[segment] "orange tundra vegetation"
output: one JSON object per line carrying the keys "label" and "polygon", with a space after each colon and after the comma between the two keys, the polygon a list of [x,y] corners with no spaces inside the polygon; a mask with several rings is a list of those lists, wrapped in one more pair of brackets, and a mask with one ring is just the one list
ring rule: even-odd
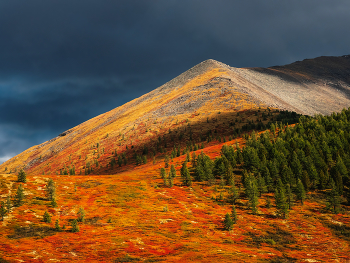
{"label": "orange tundra vegetation", "polygon": [[[275,195],[276,183],[268,190],[252,197],[246,189],[252,175],[259,177],[253,160],[251,167],[242,161],[221,174],[220,157],[226,167],[228,161],[222,155],[226,145],[235,150],[251,147],[255,139],[264,136],[266,130],[270,129],[269,142],[280,146],[279,133],[288,134],[301,115],[272,107],[250,95],[229,81],[229,69],[216,62],[210,61],[192,69],[157,89],[116,109],[96,117],[61,134],[52,140],[31,148],[0,165],[0,207],[6,210],[4,220],[0,222],[0,262],[250,262],[345,262],[350,259],[349,252],[350,214],[344,200],[347,192],[346,179],[344,191],[339,204],[334,202],[338,210],[331,211],[326,209],[326,193],[330,192],[331,180],[322,188],[318,188],[315,178],[301,175],[302,183],[306,188],[304,205],[294,196],[293,205],[285,218],[279,215]],[[198,170],[196,164],[199,156],[209,156],[213,166],[213,177],[196,181]],[[224,181],[231,176],[239,197],[234,202],[237,219],[230,231],[225,230],[224,220],[228,213],[233,219],[232,186]],[[191,186],[184,186],[183,167],[185,160],[192,180]],[[336,156],[329,160],[329,167],[342,166]],[[20,184],[23,188],[23,204],[14,206],[21,193]],[[18,175],[22,168],[26,174],[26,180],[19,182]],[[177,172],[175,177],[169,177],[172,164]],[[161,178],[161,168],[165,168],[165,178]],[[336,190],[340,190],[340,181],[336,181]],[[257,212],[250,208],[255,201]],[[333,197],[340,198],[337,191]],[[259,161],[267,163],[271,160]],[[340,151],[339,155],[347,154]]]}

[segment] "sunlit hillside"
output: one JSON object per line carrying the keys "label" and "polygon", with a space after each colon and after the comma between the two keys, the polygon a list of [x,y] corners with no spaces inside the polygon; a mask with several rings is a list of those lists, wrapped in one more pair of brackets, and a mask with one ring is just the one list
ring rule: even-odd
{"label": "sunlit hillside", "polygon": [[[282,67],[238,69],[213,60],[205,61],[151,92],[126,104],[83,123],[38,146],[34,146],[0,165],[0,262],[349,262],[350,238],[350,110],[340,110],[350,105],[348,75],[338,73],[342,69],[348,73],[349,58],[345,57],[322,59],[300,62]],[[329,116],[309,117],[315,113],[324,113]]]}

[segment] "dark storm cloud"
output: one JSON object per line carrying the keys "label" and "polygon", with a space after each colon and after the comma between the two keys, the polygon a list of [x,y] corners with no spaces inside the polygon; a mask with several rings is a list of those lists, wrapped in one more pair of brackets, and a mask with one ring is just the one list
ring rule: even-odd
{"label": "dark storm cloud", "polygon": [[29,1],[15,0],[0,1],[0,161],[16,154],[35,144],[40,143],[88,119],[118,106],[155,88],[205,59],[212,58],[236,67],[281,65],[295,61],[325,55],[340,55],[349,54],[350,37],[348,27],[350,23],[350,1],[309,0],[299,1],[260,0],[244,1],[220,0],[216,1],[194,0],[181,1],[169,0],[136,1],[94,0],[33,0]]}

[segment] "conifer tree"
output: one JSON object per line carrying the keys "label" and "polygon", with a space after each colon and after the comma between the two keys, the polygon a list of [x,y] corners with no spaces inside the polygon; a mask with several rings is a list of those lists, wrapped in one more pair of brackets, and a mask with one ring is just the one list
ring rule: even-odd
{"label": "conifer tree", "polygon": [[164,160],[165,164],[165,168],[168,168],[169,166],[169,157],[170,156],[166,155]]}
{"label": "conifer tree", "polygon": [[327,208],[336,214],[340,212],[341,205],[340,207],[341,200],[338,192],[338,190],[335,184],[333,179],[331,179],[331,190],[328,195],[327,206]]}
{"label": "conifer tree", "polygon": [[46,210],[43,216],[43,221],[47,223],[51,223],[51,216],[50,215]]}
{"label": "conifer tree", "polygon": [[286,198],[288,206],[288,209],[292,209],[293,200],[294,200],[292,191],[291,190],[290,184],[287,184],[286,187]]}
{"label": "conifer tree", "polygon": [[70,231],[74,233],[75,232],[79,232],[79,230],[78,223],[76,219],[74,219],[71,224],[72,226],[72,230]]}
{"label": "conifer tree", "polygon": [[235,204],[239,197],[239,194],[234,182],[233,183],[229,191],[229,202],[232,202],[230,203]]}
{"label": "conifer tree", "polygon": [[10,213],[12,206],[11,199],[10,195],[8,196],[7,197],[6,204],[6,208],[8,212],[9,213]]}
{"label": "conifer tree", "polygon": [[53,198],[51,202],[51,206],[54,208],[58,206],[57,205],[56,198]]}
{"label": "conifer tree", "polygon": [[26,181],[26,174],[24,170],[22,168],[19,172],[17,178],[18,176],[18,180],[16,181],[26,183],[27,179]]}
{"label": "conifer tree", "polygon": [[228,212],[225,216],[224,223],[224,229],[228,231],[232,230],[233,226],[233,222],[229,213]]}
{"label": "conifer tree", "polygon": [[187,162],[185,161],[182,166],[181,170],[181,174],[182,180],[184,185],[189,186],[193,185],[192,184],[192,182],[190,174],[187,167]]}
{"label": "conifer tree", "polygon": [[169,180],[169,187],[172,188],[173,186],[173,178],[169,172],[168,182]]}
{"label": "conifer tree", "polygon": [[160,175],[162,179],[165,179],[166,175],[166,171],[165,168],[162,167],[160,170]]}
{"label": "conifer tree", "polygon": [[196,165],[196,157],[197,159],[196,154],[194,151],[192,154],[191,164],[192,162],[192,167],[195,167]]}
{"label": "conifer tree", "polygon": [[246,182],[246,192],[248,199],[248,204],[251,209],[253,214],[255,214],[259,211],[257,210],[258,200],[258,189],[256,183],[256,179],[251,175],[247,177]]}
{"label": "conifer tree", "polygon": [[172,163],[169,175],[170,177],[175,178],[176,176],[176,170],[173,164]]}
{"label": "conifer tree", "polygon": [[52,201],[55,198],[56,194],[56,187],[54,181],[50,178],[48,181],[47,185],[46,186],[46,192],[48,199]]}
{"label": "conifer tree", "polygon": [[267,208],[271,208],[272,206],[271,201],[269,196],[267,196],[266,202],[266,206]]}
{"label": "conifer tree", "polygon": [[84,224],[85,218],[85,214],[86,214],[83,208],[81,207],[80,207],[78,212],[77,215],[78,216],[77,221],[79,222],[83,222]]}
{"label": "conifer tree", "polygon": [[19,207],[20,206],[23,204],[24,194],[24,189],[22,185],[23,184],[20,184],[17,189],[17,191],[15,197],[15,206]]}
{"label": "conifer tree", "polygon": [[302,173],[302,177],[301,179],[304,186],[305,191],[308,192],[309,190],[310,185],[310,181],[309,177],[308,172],[304,170]]}
{"label": "conifer tree", "polygon": [[61,228],[59,224],[59,219],[56,219],[55,223],[55,227],[56,231],[59,231],[57,232],[61,231]]}
{"label": "conifer tree", "polygon": [[267,189],[264,178],[262,177],[260,173],[258,173],[257,182],[258,186],[259,196],[263,195],[262,194],[267,192]]}
{"label": "conifer tree", "polygon": [[297,190],[296,188],[297,193],[296,194],[299,201],[300,199],[302,206],[304,203],[304,201],[306,197],[304,186],[300,179],[299,178],[297,185]]}
{"label": "conifer tree", "polygon": [[281,216],[283,218],[287,218],[289,212],[288,210],[288,206],[285,194],[285,190],[282,182],[281,179],[278,179],[276,191],[275,189],[275,202],[277,210],[277,214]]}
{"label": "conifer tree", "polygon": [[186,161],[189,162],[190,162],[190,155],[188,150],[186,156]]}
{"label": "conifer tree", "polygon": [[1,202],[0,207],[0,212],[1,220],[3,221],[6,214],[8,212],[6,208],[5,207],[5,203],[3,202]]}
{"label": "conifer tree", "polygon": [[236,209],[234,203],[232,206],[231,217],[234,225],[235,224],[237,223],[237,214]]}

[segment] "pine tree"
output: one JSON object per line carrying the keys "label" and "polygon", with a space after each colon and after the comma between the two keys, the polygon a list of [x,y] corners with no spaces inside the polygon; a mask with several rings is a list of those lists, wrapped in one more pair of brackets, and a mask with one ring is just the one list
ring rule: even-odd
{"label": "pine tree", "polygon": [[43,221],[47,223],[51,223],[51,216],[50,215],[46,210],[43,216]]}
{"label": "pine tree", "polygon": [[27,179],[26,181],[26,174],[24,170],[22,168],[18,174],[18,180],[16,181],[26,183]]}
{"label": "pine tree", "polygon": [[257,187],[255,178],[251,175],[247,177],[246,182],[246,192],[248,199],[248,204],[251,209],[253,214],[255,214],[259,211],[257,210],[258,200],[258,189]]}
{"label": "pine tree", "polygon": [[168,168],[169,166],[169,157],[170,156],[166,155],[164,160],[165,164],[165,168]]}
{"label": "pine tree", "polygon": [[193,185],[192,184],[191,177],[187,167],[187,163],[186,160],[183,164],[182,168],[181,169],[181,174],[182,180],[184,184],[184,185],[189,186]]}
{"label": "pine tree", "polygon": [[169,187],[172,188],[173,186],[173,178],[169,172],[168,183],[169,181]]}
{"label": "pine tree", "polygon": [[190,155],[188,150],[186,156],[186,161],[189,162],[190,162]]}
{"label": "pine tree", "polygon": [[302,173],[302,177],[301,179],[304,186],[305,191],[308,192],[309,190],[310,185],[310,181],[309,177],[308,172],[304,170]]}
{"label": "pine tree", "polygon": [[51,202],[51,206],[54,208],[58,206],[57,205],[56,198],[53,198]]}
{"label": "pine tree", "polygon": [[3,221],[6,214],[8,212],[6,208],[5,207],[5,203],[3,202],[1,202],[0,207],[0,215],[2,219],[2,221]]}
{"label": "pine tree", "polygon": [[166,177],[166,172],[165,168],[162,167],[160,171],[160,175],[162,179],[165,179]]}
{"label": "pine tree", "polygon": [[302,206],[304,203],[304,201],[306,197],[304,186],[302,182],[300,181],[302,180],[298,180],[297,187],[297,192],[296,194],[299,201],[300,199]]}
{"label": "pine tree", "polygon": [[224,229],[228,231],[232,230],[233,226],[233,222],[229,213],[228,212],[225,216],[224,223]]}
{"label": "pine tree", "polygon": [[169,176],[173,178],[177,177],[176,176],[176,170],[173,164],[172,164],[170,169],[170,173]]}
{"label": "pine tree", "polygon": [[52,201],[55,198],[56,194],[56,187],[54,181],[50,178],[48,181],[47,185],[46,186],[46,192],[48,199]]}
{"label": "pine tree", "polygon": [[235,204],[239,197],[239,194],[237,189],[234,183],[233,183],[230,189],[229,194],[229,202],[232,202],[230,203]]}
{"label": "pine tree", "polygon": [[55,227],[56,231],[61,231],[61,227],[59,225],[59,221],[57,218],[55,222]]}
{"label": "pine tree", "polygon": [[8,213],[10,213],[12,206],[10,194],[8,197],[7,195],[6,206]]}
{"label": "pine tree", "polygon": [[18,187],[15,197],[15,206],[19,207],[20,206],[23,204],[24,194],[24,189],[21,183]]}
{"label": "pine tree", "polygon": [[262,177],[260,173],[258,173],[257,183],[258,185],[259,196],[263,195],[262,194],[267,192],[267,189],[264,178]]}
{"label": "pine tree", "polygon": [[71,224],[72,228],[71,232],[75,233],[73,232],[79,232],[79,230],[78,223],[76,219],[74,219]]}
{"label": "pine tree", "polygon": [[340,212],[341,205],[340,207],[340,205],[341,201],[340,196],[337,190],[337,188],[332,178],[331,181],[331,188],[332,188],[328,195],[327,206],[328,209],[332,211],[332,212],[336,214]]}
{"label": "pine tree", "polygon": [[83,208],[81,207],[80,207],[78,212],[77,215],[78,216],[77,221],[79,222],[83,222],[84,224],[85,218],[85,212]]}
{"label": "pine tree", "polygon": [[282,182],[281,179],[278,179],[276,191],[275,189],[275,202],[277,210],[277,214],[284,218],[287,218],[289,212],[288,210],[288,206],[287,201],[285,195],[285,190]]}
{"label": "pine tree", "polygon": [[193,167],[197,166],[196,165],[196,160],[197,156],[196,158],[196,153],[194,152],[193,151],[191,160],[192,166]]}
{"label": "pine tree", "polygon": [[293,194],[291,190],[290,184],[287,184],[286,187],[286,198],[288,206],[288,209],[292,209],[293,199],[294,201],[293,197]]}
{"label": "pine tree", "polygon": [[235,206],[234,203],[232,206],[231,217],[234,225],[235,224],[237,223],[237,215]]}

